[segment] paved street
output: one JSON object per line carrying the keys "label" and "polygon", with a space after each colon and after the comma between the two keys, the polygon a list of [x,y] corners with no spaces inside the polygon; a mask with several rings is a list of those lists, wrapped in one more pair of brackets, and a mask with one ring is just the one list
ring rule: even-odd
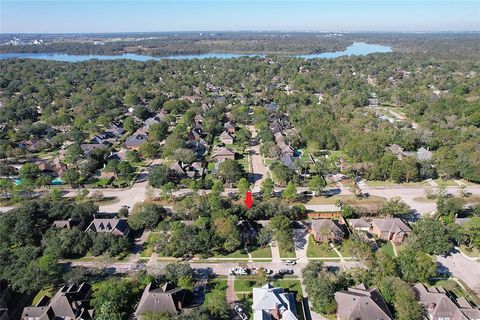
{"label": "paved street", "polygon": [[254,145],[248,147],[248,151],[250,155],[250,159],[251,171],[249,175],[250,181],[253,181],[252,192],[260,192],[260,187],[263,181],[269,177],[269,172],[268,168],[264,164],[262,155],[260,153],[260,143],[256,140],[257,132],[253,125],[246,126],[252,134],[252,141]]}
{"label": "paved street", "polygon": [[464,256],[460,253],[456,253],[446,257],[438,256],[436,261],[448,269],[449,272],[455,277],[463,281],[473,290],[480,296],[480,262],[471,260]]}

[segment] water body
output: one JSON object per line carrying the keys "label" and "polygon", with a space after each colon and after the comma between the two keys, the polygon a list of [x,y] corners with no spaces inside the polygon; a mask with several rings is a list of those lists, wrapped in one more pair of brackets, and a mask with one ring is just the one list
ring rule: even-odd
{"label": "water body", "polygon": [[[172,55],[159,57],[136,54],[108,55],[75,55],[56,53],[8,53],[6,54],[0,54],[0,60],[12,58],[37,59],[67,62],[78,62],[90,60],[114,60],[125,59],[137,61],[148,61],[153,60],[158,61],[167,59],[174,60],[206,59],[210,58],[227,59],[243,57],[264,57],[267,55],[261,54],[248,54],[226,53],[186,54],[188,55]],[[365,55],[373,53],[384,53],[391,52],[391,48],[387,46],[355,42],[343,51],[329,52],[317,54],[291,55],[290,56],[307,59],[322,58],[335,58],[343,56],[358,55]]]}

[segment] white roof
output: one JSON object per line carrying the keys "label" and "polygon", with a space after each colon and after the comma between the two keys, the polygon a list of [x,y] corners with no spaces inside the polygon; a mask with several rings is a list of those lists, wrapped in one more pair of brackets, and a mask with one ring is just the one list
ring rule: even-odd
{"label": "white roof", "polygon": [[253,319],[256,320],[270,319],[265,317],[273,310],[278,309],[284,320],[297,320],[298,318],[292,310],[296,310],[293,294],[287,292],[283,292],[283,288],[275,288],[269,283],[260,288],[253,288],[253,304],[252,306],[254,315]]}

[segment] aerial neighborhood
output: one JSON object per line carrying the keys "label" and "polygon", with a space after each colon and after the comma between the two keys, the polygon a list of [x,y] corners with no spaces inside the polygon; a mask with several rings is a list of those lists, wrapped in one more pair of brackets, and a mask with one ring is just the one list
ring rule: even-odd
{"label": "aerial neighborhood", "polygon": [[[0,320],[107,319],[238,319],[441,320],[480,319],[480,67],[470,37],[402,35],[392,36],[345,34],[345,38],[332,36],[318,52],[347,47],[344,41],[388,42],[397,52],[320,59],[270,54],[232,58],[173,59],[138,61],[126,59],[67,62],[12,58],[0,60],[0,314]],[[137,42],[106,38],[105,45],[66,41],[52,42],[62,50],[80,50],[84,44],[98,50],[112,50],[114,41],[123,53],[159,49],[156,38],[138,38]],[[237,41],[247,48],[272,41],[283,51],[291,47],[283,38],[249,35],[244,39],[234,32],[219,44],[208,38],[198,40],[224,46]],[[178,38],[168,35],[161,43],[174,54],[195,36],[179,34]],[[308,35],[292,36],[291,45],[313,53],[309,43],[317,39]],[[8,51],[13,46],[34,46],[17,40],[0,45]]]}

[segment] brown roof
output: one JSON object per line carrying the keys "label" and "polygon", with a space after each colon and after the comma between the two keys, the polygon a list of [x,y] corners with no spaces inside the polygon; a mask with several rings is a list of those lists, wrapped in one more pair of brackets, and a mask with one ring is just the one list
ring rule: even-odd
{"label": "brown roof", "polygon": [[213,150],[212,157],[225,156],[230,156],[235,155],[235,152],[228,148],[224,147],[218,147]]}
{"label": "brown roof", "polygon": [[403,232],[405,233],[409,233],[412,231],[411,228],[406,225],[401,219],[397,218],[388,218],[384,219],[372,219],[372,225],[379,229],[381,232],[385,232],[394,233],[394,234]]}
{"label": "brown roof", "polygon": [[316,233],[320,233],[321,229],[324,227],[328,227],[330,231],[334,234],[339,236],[342,237],[344,236],[344,232],[342,228],[338,223],[338,222],[333,220],[327,219],[319,219],[317,220],[312,220],[311,224],[312,228],[312,230]]}
{"label": "brown roof", "polygon": [[348,291],[335,292],[335,299],[337,303],[337,319],[350,319],[367,320],[372,319],[391,320],[393,317],[378,289],[376,288],[368,289],[365,285],[361,284],[354,287],[348,288]]}
{"label": "brown roof", "polygon": [[434,287],[428,288],[424,285],[419,283],[414,286],[415,291],[417,292],[418,300],[424,305],[427,312],[435,319],[444,318],[448,318],[451,320],[457,320],[480,319],[480,309],[471,305],[465,298],[454,299],[443,287]]}
{"label": "brown roof", "polygon": [[158,286],[151,282],[145,289],[143,293],[135,313],[137,317],[149,312],[156,313],[163,313],[176,314],[182,309],[186,296],[186,292],[184,289],[176,287],[169,283],[166,283],[161,286]]}
{"label": "brown roof", "polygon": [[24,308],[22,315],[22,319],[37,319],[42,320],[62,318],[79,319],[91,319],[93,314],[93,310],[90,306],[89,301],[91,297],[91,286],[83,282],[81,285],[64,286],[48,301],[45,297],[39,301],[36,306],[28,307]]}

